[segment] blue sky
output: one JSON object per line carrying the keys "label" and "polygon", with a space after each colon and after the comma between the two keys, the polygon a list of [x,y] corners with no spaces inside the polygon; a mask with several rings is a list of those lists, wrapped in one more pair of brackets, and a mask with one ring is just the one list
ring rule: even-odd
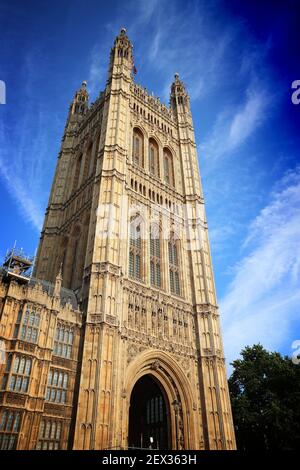
{"label": "blue sky", "polygon": [[290,354],[292,341],[300,338],[299,326],[300,200],[299,130],[300,107],[291,103],[291,83],[300,78],[299,45],[300,4],[297,0],[197,1],[136,0],[103,2],[94,0],[78,1],[0,1],[1,52],[0,57],[0,80],[6,81],[7,103],[0,106],[0,182],[1,213],[0,258],[15,241],[29,253],[35,253],[69,104],[76,89],[86,79],[92,102],[105,85],[109,50],[120,27],[125,26],[134,46],[135,63],[138,71],[135,80],[168,103],[169,88],[175,72],[179,73],[190,93],[202,180],[204,189],[218,296],[221,309],[225,349],[228,361],[233,360],[245,345],[260,341],[265,347]]}

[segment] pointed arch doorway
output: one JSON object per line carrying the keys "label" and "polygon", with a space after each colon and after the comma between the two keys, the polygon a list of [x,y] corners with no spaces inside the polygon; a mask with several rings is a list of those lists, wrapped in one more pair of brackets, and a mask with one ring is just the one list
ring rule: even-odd
{"label": "pointed arch doorway", "polygon": [[169,405],[166,399],[165,394],[160,384],[149,374],[141,377],[133,387],[130,400],[129,417],[128,447],[160,449],[171,449],[170,442],[171,437],[170,428],[170,420]]}

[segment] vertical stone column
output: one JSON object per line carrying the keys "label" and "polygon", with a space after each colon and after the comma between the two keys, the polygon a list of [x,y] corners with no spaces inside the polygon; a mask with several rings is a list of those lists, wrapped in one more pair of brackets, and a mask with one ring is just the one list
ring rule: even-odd
{"label": "vertical stone column", "polygon": [[74,169],[74,150],[76,143],[77,131],[88,106],[88,93],[86,87],[86,82],[83,82],[81,88],[77,91],[71,104],[66,124],[56,168],[45,217],[36,258],[33,275],[38,278],[46,280],[50,282],[54,282],[59,266],[62,260],[59,248],[61,244],[61,240],[59,232],[62,222],[64,211],[63,205],[67,198],[72,184],[72,177]]}
{"label": "vertical stone column", "polygon": [[[97,202],[94,206],[97,214],[95,219],[92,252],[92,260],[89,284],[86,328],[83,355],[83,364],[90,364],[87,373],[82,374],[79,393],[79,401],[75,434],[74,448],[97,449],[111,448],[112,438],[117,425],[114,421],[114,408],[118,406],[118,397],[113,392],[118,389],[117,375],[113,372],[117,366],[118,352],[121,342],[119,332],[120,313],[116,307],[122,303],[120,258],[124,252],[125,245],[121,243],[122,221],[127,220],[122,213],[121,201],[126,195],[125,181],[126,173],[126,152],[129,129],[129,105],[132,64],[132,47],[124,28],[116,39],[111,54],[108,82],[106,87],[103,120],[104,125],[101,131],[100,143],[103,153],[102,177]],[[90,432],[85,431],[90,427]]]}
{"label": "vertical stone column", "polygon": [[[220,449],[235,448],[235,443],[233,424],[228,422],[228,412],[231,416],[223,351],[221,345],[216,345],[216,337],[220,338],[219,324],[216,315],[217,305],[208,236],[206,219],[197,156],[193,126],[188,95],[182,82],[176,73],[171,92],[171,104],[177,117],[178,135],[182,165],[184,194],[186,205],[186,221],[187,229],[186,248],[189,259],[190,276],[192,300],[195,312],[196,344],[198,355],[198,369],[204,428],[205,447],[211,449]],[[209,348],[206,342],[209,337]]]}

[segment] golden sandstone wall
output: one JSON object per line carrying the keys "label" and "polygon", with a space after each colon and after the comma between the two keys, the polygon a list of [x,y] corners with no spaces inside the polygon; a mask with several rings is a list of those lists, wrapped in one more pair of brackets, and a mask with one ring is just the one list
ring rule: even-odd
{"label": "golden sandstone wall", "polygon": [[0,448],[30,449],[41,448],[47,449],[68,448],[69,431],[74,412],[74,395],[75,385],[78,380],[78,354],[81,330],[81,313],[73,308],[70,300],[60,298],[59,279],[56,286],[52,286],[52,293],[48,294],[51,286],[31,281],[24,284],[12,274],[1,276],[1,312],[0,331],[2,355],[6,355],[5,361],[1,360],[0,369],[1,382],[0,401]]}
{"label": "golden sandstone wall", "polygon": [[[15,432],[0,429],[1,439],[11,432],[16,438],[13,445],[19,448],[62,448],[87,449],[126,448],[128,444],[128,423],[131,392],[138,380],[145,375],[152,377],[164,392],[168,409],[169,447],[175,449],[234,449],[235,443],[207,228],[192,119],[188,94],[177,73],[171,88],[170,107],[166,106],[133,81],[132,45],[123,29],[111,49],[107,86],[91,107],[85,81],[77,92],[70,108],[40,241],[34,276],[56,285],[50,295],[37,286],[21,286],[12,281],[1,284],[3,302],[0,334],[4,340],[8,354],[29,356],[33,361],[29,376],[30,385],[26,391],[9,391],[9,378],[2,388],[0,423],[4,412],[7,426],[8,412],[23,413]],[[13,331],[21,304],[25,308],[41,312],[38,342],[14,340]],[[74,331],[71,358],[62,358],[54,344],[59,324]],[[76,294],[77,306],[62,303],[61,291],[70,289]],[[66,403],[51,402],[51,389],[66,391]],[[66,388],[52,384],[64,379],[60,372],[68,374]],[[13,361],[8,374],[13,374]],[[61,266],[62,276],[57,277]],[[6,374],[3,364],[2,376]]]}

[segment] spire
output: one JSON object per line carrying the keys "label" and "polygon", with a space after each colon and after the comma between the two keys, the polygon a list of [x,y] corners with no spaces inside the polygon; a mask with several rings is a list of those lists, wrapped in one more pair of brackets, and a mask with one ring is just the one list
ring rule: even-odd
{"label": "spire", "polygon": [[56,279],[60,280],[61,282],[63,278],[62,275],[62,270],[63,264],[61,261],[60,266]]}
{"label": "spire", "polygon": [[133,46],[129,39],[127,35],[126,28],[122,27],[119,34],[115,39],[114,44],[111,50],[110,58],[109,75],[111,79],[113,73],[124,73],[124,75],[130,76],[133,71],[134,66],[133,55]]}
{"label": "spire", "polygon": [[178,73],[174,73],[174,80],[171,86],[170,103],[174,110],[176,109],[181,111],[182,112],[188,111],[190,106],[189,103],[189,96],[184,84],[180,79]]}
{"label": "spire", "polygon": [[122,27],[119,34],[115,39],[114,43],[114,47],[116,50],[118,58],[119,57],[129,58],[130,53],[133,46],[132,45],[127,35],[126,30],[124,27]]}
{"label": "spire", "polygon": [[71,114],[85,114],[86,111],[88,107],[88,103],[89,95],[87,89],[87,82],[83,81],[79,90],[76,91],[73,101],[71,105]]}
{"label": "spire", "polygon": [[60,297],[61,288],[62,284],[63,277],[62,276],[62,264],[61,262],[60,267],[58,273],[55,280],[54,293],[54,297]]}

